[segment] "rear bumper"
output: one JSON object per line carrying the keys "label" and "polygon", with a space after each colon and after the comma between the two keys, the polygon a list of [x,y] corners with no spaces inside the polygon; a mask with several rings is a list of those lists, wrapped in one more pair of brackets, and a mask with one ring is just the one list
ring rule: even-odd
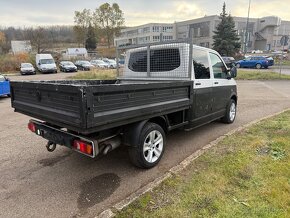
{"label": "rear bumper", "polygon": [[[96,157],[99,154],[98,143],[96,140],[94,140],[78,135],[73,134],[57,128],[50,126],[45,123],[34,120],[30,120],[30,123],[33,123],[35,126],[35,134],[42,137],[55,144],[57,144],[73,149],[73,145],[74,140],[80,140],[85,141],[89,143],[93,146],[93,154],[89,155],[82,153],[83,154],[92,158]],[[79,152],[79,151],[74,149],[75,151]]]}

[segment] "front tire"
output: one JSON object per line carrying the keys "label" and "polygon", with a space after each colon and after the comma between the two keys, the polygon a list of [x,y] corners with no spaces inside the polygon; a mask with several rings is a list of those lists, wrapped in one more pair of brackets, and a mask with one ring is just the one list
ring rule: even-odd
{"label": "front tire", "polygon": [[227,106],[226,110],[226,114],[225,115],[222,119],[223,122],[229,124],[233,123],[235,121],[237,108],[236,104],[237,105],[235,100],[231,99]]}
{"label": "front tire", "polygon": [[256,64],[256,69],[261,69],[262,67],[262,65],[260,64]]}
{"label": "front tire", "polygon": [[148,169],[153,167],[157,165],[161,159],[163,155],[165,146],[166,139],[164,131],[158,124],[148,122],[144,126],[141,131],[139,135],[138,143],[137,145],[133,145],[134,147],[129,148],[129,154],[131,161],[135,166]]}
{"label": "front tire", "polygon": [[240,68],[241,66],[238,62],[236,65],[236,68]]}

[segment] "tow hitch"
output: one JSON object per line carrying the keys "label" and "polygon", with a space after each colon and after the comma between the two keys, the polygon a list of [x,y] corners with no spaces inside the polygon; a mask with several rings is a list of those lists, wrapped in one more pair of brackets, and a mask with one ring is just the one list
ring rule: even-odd
{"label": "tow hitch", "polygon": [[50,141],[49,140],[46,146],[46,147],[48,151],[49,152],[53,152],[56,148],[56,144]]}

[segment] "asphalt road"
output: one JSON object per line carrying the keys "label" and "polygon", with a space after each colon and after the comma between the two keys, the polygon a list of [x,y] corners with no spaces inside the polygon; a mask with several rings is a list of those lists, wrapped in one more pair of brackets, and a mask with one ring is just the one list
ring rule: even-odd
{"label": "asphalt road", "polygon": [[[52,153],[47,152],[44,145],[46,141],[30,132],[27,128],[29,117],[13,112],[9,98],[0,98],[0,116],[1,120],[0,133],[0,217],[93,217],[105,209],[123,199],[165,172],[183,160],[193,152],[225,133],[244,124],[290,107],[290,81],[269,81],[265,82],[255,81],[238,81],[239,96],[238,109],[238,114],[235,124],[229,125],[218,122],[212,123],[195,130],[188,132],[178,130],[170,133],[168,137],[166,151],[158,166],[150,170],[143,170],[135,168],[129,161],[126,149],[122,147],[110,153],[106,156],[95,159],[88,158],[63,147],[58,147],[56,151]],[[51,75],[57,79],[66,75]],[[23,79],[24,77],[11,77],[11,79]],[[25,79],[29,79],[38,77],[30,76]]]}

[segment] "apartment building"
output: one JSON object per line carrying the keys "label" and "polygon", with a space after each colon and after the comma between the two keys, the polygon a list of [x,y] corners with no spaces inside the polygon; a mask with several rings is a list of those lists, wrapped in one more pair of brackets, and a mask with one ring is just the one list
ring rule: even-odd
{"label": "apartment building", "polygon": [[[122,29],[120,37],[115,38],[115,45],[132,44],[141,44],[160,41],[184,39],[189,37],[189,29],[192,29],[193,42],[200,46],[212,48],[214,31],[219,23],[220,21],[219,16],[215,15],[211,16],[206,16],[201,18],[178,22],[172,24],[156,23],[152,23],[130,28]],[[248,33],[247,48],[248,51],[257,50],[281,50],[282,46],[280,40],[283,35],[290,35],[290,21],[282,21],[278,16],[267,16],[269,17],[255,18],[249,18],[248,28],[247,35]],[[242,46],[241,50],[243,51],[246,44],[246,35],[247,17],[233,17],[238,35],[239,35]]]}

